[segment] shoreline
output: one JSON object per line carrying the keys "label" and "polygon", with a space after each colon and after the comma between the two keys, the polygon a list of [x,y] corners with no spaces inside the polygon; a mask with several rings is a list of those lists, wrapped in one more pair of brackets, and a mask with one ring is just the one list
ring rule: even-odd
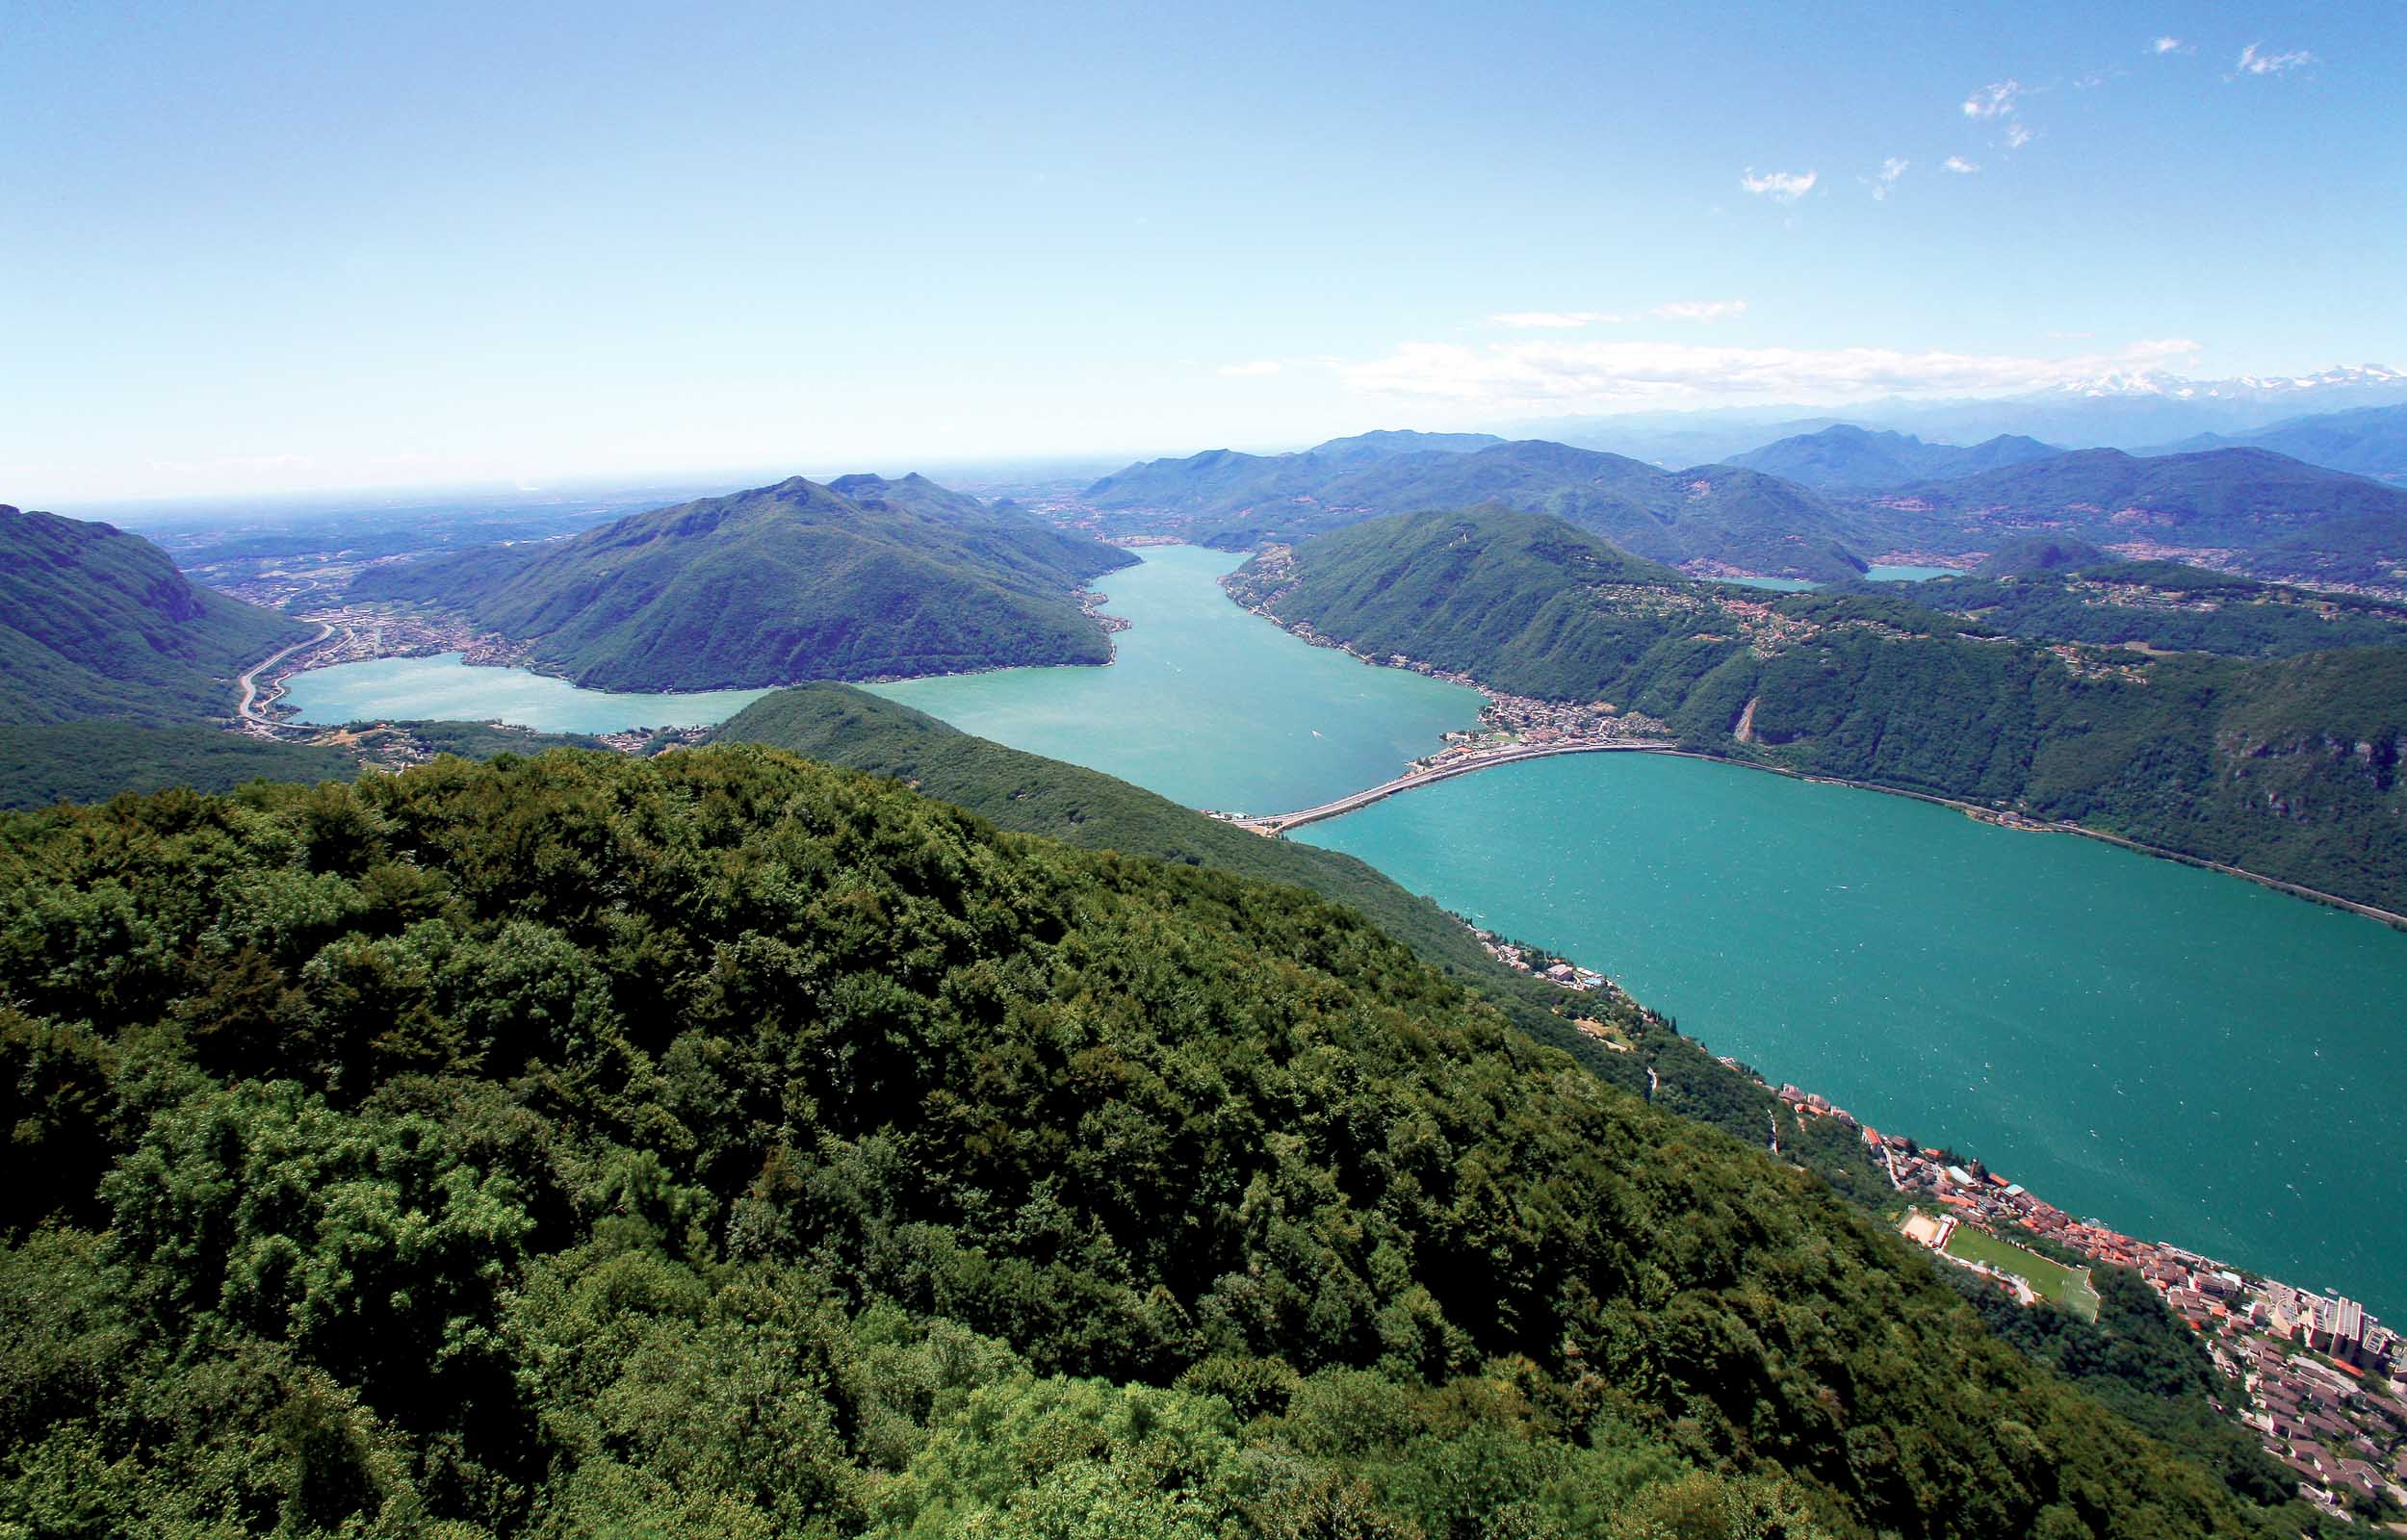
{"label": "shoreline", "polygon": [[[2407,914],[2255,871],[2068,821],[2044,821],[1932,792],[1799,770],[1708,750],[1623,742],[1554,746],[1552,754],[1609,748],[1705,760],[1769,773],[1794,780],[1898,796],[1952,808],[1981,822],[2019,833],[2069,834],[2100,841],[2144,856],[2232,877],[2308,902],[2348,912],[2407,933]],[[1381,795],[1331,813],[1317,808],[1299,810],[1318,816],[1274,815],[1240,822],[1278,825],[1267,833],[1336,816],[1407,789],[1424,778],[1411,776],[1384,785]],[[1383,668],[1401,666],[1359,652],[1351,645],[1303,632],[1266,607],[1240,605],[1307,643],[1339,651],[1368,666]],[[1450,673],[1421,659],[1408,659],[1406,670],[1466,683],[1493,704],[1508,695],[1465,673]],[[1462,766],[1450,775],[1547,755],[1527,753]]]}
{"label": "shoreline", "polygon": [[[525,655],[526,644],[499,644],[490,648],[446,639],[411,642],[332,661],[322,666],[436,656],[457,652],[463,668],[517,668],[538,678],[556,680],[575,689],[616,695],[685,696],[755,689],[769,691],[831,682],[859,688],[1000,672],[1023,668],[1109,668],[1118,662],[1117,633],[1132,628],[1134,622],[1103,611],[1111,596],[1081,588],[1072,595],[1082,618],[1094,623],[1102,635],[1107,656],[1094,663],[1072,660],[988,664],[979,667],[848,679],[818,677],[767,684],[724,684],[658,691],[597,690]],[[337,725],[305,723],[272,714],[291,678],[315,670],[303,657],[253,688],[257,676],[324,646],[340,631],[348,640],[358,635],[353,626],[343,619],[295,618],[301,623],[321,626],[320,635],[275,652],[236,678],[243,691],[238,701],[235,732],[327,732]],[[396,616],[399,621],[439,624],[444,617],[438,613]]]}
{"label": "shoreline", "polygon": [[1980,822],[2017,833],[2074,835],[2118,846],[2136,854],[2243,880],[2318,905],[2346,911],[2396,930],[2407,931],[2407,915],[2270,876],[2071,822],[2035,820],[1931,792],[1807,772],[1699,750],[1661,747],[1646,752],[1725,764],[1777,775],[1788,779],[1898,796],[1957,810]]}

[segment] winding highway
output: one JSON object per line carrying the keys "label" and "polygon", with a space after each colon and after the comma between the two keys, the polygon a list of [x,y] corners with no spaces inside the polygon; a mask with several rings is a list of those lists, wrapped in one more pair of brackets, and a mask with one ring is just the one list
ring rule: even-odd
{"label": "winding highway", "polygon": [[1675,748],[1672,742],[1632,739],[1507,749],[1429,771],[1408,775],[1312,808],[1285,813],[1231,818],[1228,821],[1268,835],[1341,815],[1400,792],[1506,763],[1570,754],[1601,752],[1659,752]]}
{"label": "winding highway", "polygon": [[294,653],[316,646],[331,636],[335,629],[331,624],[323,624],[317,636],[291,645],[272,654],[238,677],[239,689],[238,715],[247,724],[272,732],[284,730],[284,726],[266,715],[257,705],[256,677]]}

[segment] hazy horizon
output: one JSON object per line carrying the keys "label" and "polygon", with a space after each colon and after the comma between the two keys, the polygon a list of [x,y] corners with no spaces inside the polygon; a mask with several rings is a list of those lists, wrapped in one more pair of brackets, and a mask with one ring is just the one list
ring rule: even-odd
{"label": "hazy horizon", "polygon": [[939,465],[1289,447],[1375,427],[1451,429],[1633,410],[2004,396],[2153,367],[2209,378],[2407,363],[2407,314],[2379,302],[2407,225],[2384,157],[2334,153],[2388,111],[2397,18],[2295,4],[2137,19],[2061,5],[1977,16],[1876,8],[1848,28],[1771,5],[1702,16],[1664,5],[1569,15],[1541,8],[1242,10],[1204,35],[1169,17],[1060,8],[999,13],[738,6],[676,16],[622,6],[288,15],[256,8],[123,13],[39,2],[21,9],[0,72],[0,123],[41,151],[8,173],[39,234],[12,246],[0,309],[15,367],[0,392],[0,500],[47,503],[695,475],[684,468]]}

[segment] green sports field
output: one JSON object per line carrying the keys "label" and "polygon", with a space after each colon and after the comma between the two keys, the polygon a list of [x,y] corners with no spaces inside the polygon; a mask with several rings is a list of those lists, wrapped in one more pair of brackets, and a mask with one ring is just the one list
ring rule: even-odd
{"label": "green sports field", "polygon": [[1959,1223],[1950,1236],[1946,1248],[1949,1254],[2016,1275],[2026,1281],[2035,1293],[2086,1321],[2095,1321],[2100,1303],[2083,1271],[2071,1269],[2024,1248],[2006,1243],[1987,1233]]}

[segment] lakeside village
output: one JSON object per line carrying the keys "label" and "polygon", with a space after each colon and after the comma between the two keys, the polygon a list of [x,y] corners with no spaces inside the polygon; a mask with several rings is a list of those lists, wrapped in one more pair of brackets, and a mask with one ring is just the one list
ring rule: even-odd
{"label": "lakeside village", "polygon": [[[1885,1168],[1897,1192],[1933,1202],[1936,1212],[1909,1209],[1899,1229],[1939,1260],[1987,1277],[2022,1306],[2047,1301],[2092,1320],[2098,1304],[2085,1269],[2072,1269],[2016,1242],[2017,1235],[2037,1239],[2080,1256],[2135,1271],[2202,1339],[2234,1396],[2217,1406],[2255,1434],[2269,1455],[2295,1474],[2300,1496],[2326,1514],[2345,1520],[2407,1506],[2407,1345],[2354,1299],[2303,1290],[2170,1245],[2147,1242],[2072,1216],[1992,1170],[1871,1127],[1822,1096],[1784,1083],[1773,1092],[1796,1118],[1827,1116],[1853,1130]],[[1733,1058],[1716,1056],[1726,1068],[1753,1075]]]}
{"label": "lakeside village", "polygon": [[[2270,1455],[2294,1472],[2302,1497],[2338,1518],[2407,1504],[2407,1382],[2400,1339],[2354,1300],[2297,1289],[2175,1246],[2141,1241],[2069,1215],[2004,1177],[1918,1147],[1910,1139],[1866,1127],[1823,1098],[1784,1084],[1775,1094],[1799,1115],[1835,1117],[1854,1128],[1883,1161],[1898,1191],[1932,1198],[1939,1213],[1910,1212],[1901,1229],[1942,1259],[1990,1276],[2024,1305],[2035,1303],[2034,1285],[2070,1270],[2010,1239],[2019,1231],[2081,1255],[2135,1271],[2162,1296],[2175,1315],[2205,1338],[2211,1358],[2239,1393],[2223,1409],[2255,1433]],[[1999,1244],[1957,1248],[1958,1233],[1969,1226]],[[2087,1296],[2086,1269],[2070,1285]]]}
{"label": "lakeside village", "polygon": [[[2136,1272],[2205,1343],[2211,1358],[2237,1394],[2219,1407],[2257,1436],[2268,1453],[2297,1476],[2300,1496],[2328,1515],[2344,1520],[2407,1507],[2407,1344],[2356,1301],[2270,1280],[2173,1245],[2142,1241],[2070,1215],[1980,1165],[1868,1126],[1823,1096],[1785,1083],[1773,1092],[1795,1118],[1825,1117],[1855,1131],[1900,1193],[1934,1205],[1909,1209],[1898,1228],[1942,1262],[1985,1276],[2026,1308],[2044,1300],[2093,1320],[2098,1304],[2085,1269],[2069,1267],[2018,1243],[2015,1237],[2036,1238],[2072,1253]],[[1506,939],[1463,920],[1485,950],[1503,964],[1579,993],[1622,991],[1602,974],[1529,944]],[[1571,1024],[1611,1050],[1629,1053],[1631,1046],[1603,1022],[1575,1018]],[[1721,1065],[1773,1089],[1740,1061],[1718,1054]],[[1775,1117],[1772,1149],[1779,1150]]]}

